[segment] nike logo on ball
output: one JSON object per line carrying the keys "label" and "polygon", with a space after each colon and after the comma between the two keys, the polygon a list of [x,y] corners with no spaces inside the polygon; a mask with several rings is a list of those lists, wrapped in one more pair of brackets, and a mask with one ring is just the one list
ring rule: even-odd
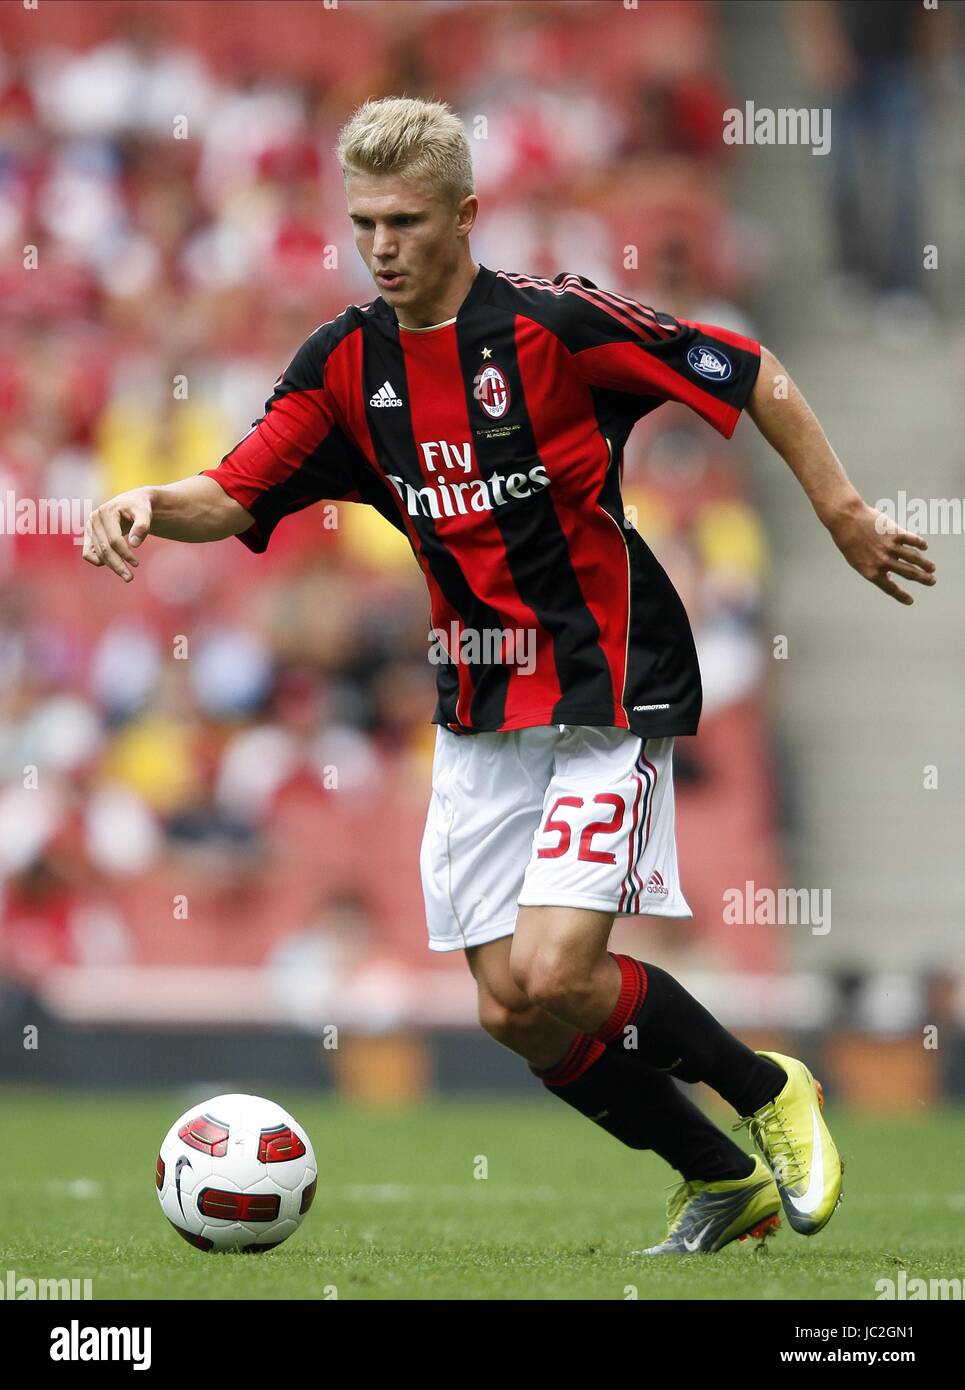
{"label": "nike logo on ball", "polygon": [[181,1188],[181,1174],[184,1167],[192,1168],[193,1166],[188,1158],[182,1157],[177,1160],[175,1175],[175,1185],[177,1198],[182,1215],[184,1216]]}

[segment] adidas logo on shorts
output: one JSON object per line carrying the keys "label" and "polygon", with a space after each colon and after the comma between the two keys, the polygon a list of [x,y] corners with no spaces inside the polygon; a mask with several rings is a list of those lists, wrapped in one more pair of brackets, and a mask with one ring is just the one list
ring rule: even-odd
{"label": "adidas logo on shorts", "polygon": [[666,896],[669,894],[669,890],[665,884],[661,874],[655,869],[650,876],[645,886],[645,892],[652,894]]}
{"label": "adidas logo on shorts", "polygon": [[369,400],[370,406],[379,408],[390,407],[403,407],[403,401],[395,392],[390,382],[386,380],[376,393]]}

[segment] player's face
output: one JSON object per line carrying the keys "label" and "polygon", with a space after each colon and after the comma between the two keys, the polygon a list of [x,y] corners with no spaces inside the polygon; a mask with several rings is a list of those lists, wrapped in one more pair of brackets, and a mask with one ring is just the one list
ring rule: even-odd
{"label": "player's face", "polygon": [[477,199],[471,194],[454,208],[430,189],[395,174],[354,173],[346,178],[347,207],[353,224],[356,244],[383,297],[394,309],[414,313],[444,302],[447,288],[464,255],[466,237],[476,214]]}

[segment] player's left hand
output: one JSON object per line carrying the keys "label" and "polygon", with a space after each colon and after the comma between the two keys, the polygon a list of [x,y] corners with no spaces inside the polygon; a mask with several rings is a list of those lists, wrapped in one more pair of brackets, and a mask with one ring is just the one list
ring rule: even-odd
{"label": "player's left hand", "polygon": [[852,510],[832,523],[829,528],[836,544],[850,564],[860,574],[902,604],[911,605],[914,601],[911,595],[891,579],[892,574],[929,587],[936,583],[935,564],[921,553],[927,549],[927,541],[915,533],[904,530],[885,514],[862,502],[860,509]]}

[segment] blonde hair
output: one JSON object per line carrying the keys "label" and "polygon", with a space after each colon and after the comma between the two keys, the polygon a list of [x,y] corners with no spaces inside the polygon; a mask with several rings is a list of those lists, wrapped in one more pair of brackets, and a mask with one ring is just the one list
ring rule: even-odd
{"label": "blonde hair", "polygon": [[367,101],[357,108],[339,133],[336,152],[343,173],[396,173],[428,184],[454,207],[474,189],[470,146],[462,123],[446,102],[402,97],[388,97]]}

